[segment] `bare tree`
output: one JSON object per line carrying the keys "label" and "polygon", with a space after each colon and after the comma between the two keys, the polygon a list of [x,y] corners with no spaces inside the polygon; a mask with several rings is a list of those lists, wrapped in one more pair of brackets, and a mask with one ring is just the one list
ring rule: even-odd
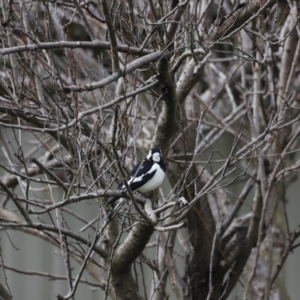
{"label": "bare tree", "polygon": [[[75,298],[78,285],[82,282],[100,287],[111,299],[167,299],[170,292],[173,299],[226,299],[239,282],[243,299],[287,299],[281,270],[288,255],[297,245],[300,228],[291,228],[286,211],[286,192],[291,182],[297,178],[300,162],[295,155],[299,146],[299,58],[300,48],[299,1],[253,0],[238,4],[231,0],[181,1],[77,1],[16,1],[2,0],[1,5],[1,63],[0,88],[1,168],[5,173],[0,182],[1,201],[0,218],[2,230],[13,229],[34,235],[59,248],[65,267],[65,278],[68,289],[67,295],[58,295],[59,300]],[[161,148],[168,167],[166,176],[169,187],[146,196],[116,190],[117,183],[123,182],[130,168],[153,146]],[[98,205],[97,217],[92,221],[70,209],[69,204],[93,199]],[[111,209],[105,203],[110,196],[121,196],[130,200],[115,213],[114,219],[106,218]],[[0,294],[3,299],[11,299],[9,286],[2,284]],[[66,216],[84,224],[80,230],[76,230]],[[85,282],[81,277],[87,271],[94,279],[95,283]],[[152,247],[155,259],[150,258],[144,250]],[[144,272],[152,273],[150,287]],[[72,266],[78,263],[80,268],[76,275]],[[179,260],[184,261],[185,268],[180,267]]]}

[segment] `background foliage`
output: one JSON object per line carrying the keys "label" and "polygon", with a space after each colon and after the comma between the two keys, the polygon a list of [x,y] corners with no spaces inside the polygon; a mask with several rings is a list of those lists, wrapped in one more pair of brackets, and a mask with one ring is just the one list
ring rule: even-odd
{"label": "background foliage", "polygon": [[[10,271],[65,280],[65,293],[55,293],[59,299],[76,299],[77,287],[83,283],[102,289],[105,298],[120,299],[227,299],[237,285],[240,299],[288,299],[282,270],[285,260],[298,245],[300,227],[291,226],[287,209],[298,197],[286,202],[286,193],[291,183],[298,178],[299,162],[297,155],[299,144],[299,56],[300,48],[299,5],[297,1],[253,0],[242,3],[226,0],[186,1],[132,1],[24,1],[14,2],[6,0],[1,2],[0,96],[1,170],[3,175],[0,182],[1,203],[0,214],[1,228],[8,237],[16,230],[46,241],[59,256],[66,272],[63,276],[26,270],[7,264],[5,255],[0,255],[4,279],[0,287],[0,296],[10,300],[14,292],[7,277]],[[128,171],[153,146],[161,147],[168,168],[165,187],[147,197],[126,193],[125,197],[131,200],[118,211],[116,217],[110,221],[106,218],[109,209],[105,203],[108,197],[122,194],[114,189],[125,177]],[[90,215],[85,214],[87,207],[93,207]],[[28,254],[21,248],[24,261]],[[88,273],[90,280],[83,278]]]}

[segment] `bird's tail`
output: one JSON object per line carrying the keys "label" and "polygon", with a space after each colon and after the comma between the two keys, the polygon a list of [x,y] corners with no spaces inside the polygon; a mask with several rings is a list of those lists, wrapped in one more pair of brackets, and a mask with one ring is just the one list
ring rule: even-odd
{"label": "bird's tail", "polygon": [[124,201],[124,199],[119,197],[112,197],[107,201],[107,205],[111,207],[111,211],[108,213],[107,218],[110,219],[113,217],[115,211],[117,211],[122,205]]}
{"label": "bird's tail", "polygon": [[116,202],[121,198],[119,197],[115,197],[117,196],[113,197],[109,198],[109,199],[106,204],[109,206],[111,206],[113,208],[114,207]]}

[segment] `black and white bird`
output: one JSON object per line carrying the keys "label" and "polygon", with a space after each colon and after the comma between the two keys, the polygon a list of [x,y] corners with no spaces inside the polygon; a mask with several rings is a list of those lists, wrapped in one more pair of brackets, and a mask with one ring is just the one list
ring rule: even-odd
{"label": "black and white bird", "polygon": [[[151,148],[149,153],[145,159],[134,166],[127,179],[128,185],[133,192],[140,192],[142,193],[151,191],[156,189],[162,184],[165,174],[165,170],[166,170],[164,162],[162,158],[161,151],[159,148]],[[107,204],[111,206],[114,210],[118,207],[122,200],[120,197],[113,197],[108,200]],[[118,186],[117,190],[126,190],[124,183],[123,183]]]}

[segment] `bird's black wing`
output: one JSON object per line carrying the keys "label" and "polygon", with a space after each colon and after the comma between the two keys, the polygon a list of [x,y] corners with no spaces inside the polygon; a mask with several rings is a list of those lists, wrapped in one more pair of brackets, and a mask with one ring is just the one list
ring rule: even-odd
{"label": "bird's black wing", "polygon": [[[138,162],[133,168],[130,173],[127,177],[127,182],[132,178],[133,178],[140,166],[144,161],[140,161],[142,162]],[[122,183],[121,182],[117,188],[119,190],[124,190],[125,188],[125,186],[123,182]]]}
{"label": "bird's black wing", "polygon": [[[153,177],[156,172],[156,170],[149,172],[151,169],[153,165],[153,163],[148,160],[143,160],[143,161],[135,166],[131,171],[129,180],[132,178],[134,178],[130,185],[131,190],[134,191],[141,187],[143,185]],[[141,164],[141,168],[140,166]]]}
{"label": "bird's black wing", "polygon": [[[144,161],[140,161],[142,162],[138,162],[133,168],[127,178],[127,182],[132,178],[133,178],[140,166]],[[120,199],[120,197],[116,196],[109,198],[108,202],[107,200],[107,205],[114,206],[115,206],[116,201]],[[125,188],[125,187],[124,183],[122,183],[116,188],[119,190],[124,190]],[[139,171],[138,173],[140,173]]]}
{"label": "bird's black wing", "polygon": [[[131,171],[130,174],[127,178],[127,182],[128,182],[133,178],[134,178],[132,182],[129,183],[129,186],[132,191],[134,191],[139,188],[152,178],[156,172],[156,170],[153,170],[150,174],[149,171],[150,171],[152,166],[153,166],[153,163],[148,160],[143,160],[135,165]],[[117,197],[112,197],[107,201],[107,205],[109,205],[114,206],[117,200],[121,198],[116,196]],[[125,186],[122,182],[118,187],[117,189],[120,190],[125,190]]]}

